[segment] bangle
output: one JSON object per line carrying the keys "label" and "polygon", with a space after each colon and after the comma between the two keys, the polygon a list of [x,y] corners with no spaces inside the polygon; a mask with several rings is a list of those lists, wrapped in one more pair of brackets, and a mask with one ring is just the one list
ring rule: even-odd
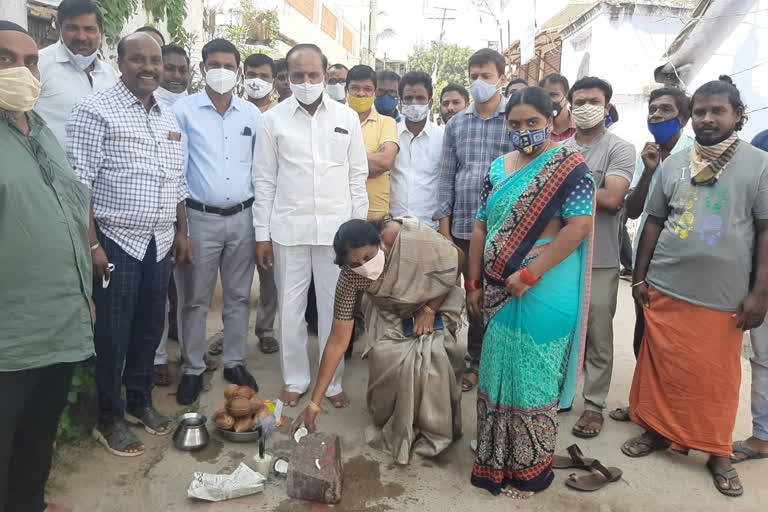
{"label": "bangle", "polygon": [[434,316],[436,315],[437,311],[436,311],[429,306],[430,305],[425,304],[422,308],[422,311]]}
{"label": "bangle", "polygon": [[482,289],[482,284],[480,280],[466,280],[464,284],[464,285],[466,291],[471,291],[478,290]]}
{"label": "bangle", "polygon": [[90,249],[92,251],[94,251],[100,247],[100,243],[98,241],[97,243],[91,246]]}
{"label": "bangle", "polygon": [[523,282],[528,286],[533,286],[541,280],[541,276],[537,278],[532,275],[529,270],[527,266],[521,269],[520,273],[520,277]]}
{"label": "bangle", "polygon": [[634,288],[638,286],[643,284],[647,284],[646,280],[645,279],[643,280],[638,282],[631,285],[631,288]]}
{"label": "bangle", "polygon": [[316,412],[323,412],[323,408],[318,405],[313,401],[310,401],[308,405],[308,407],[311,411]]}

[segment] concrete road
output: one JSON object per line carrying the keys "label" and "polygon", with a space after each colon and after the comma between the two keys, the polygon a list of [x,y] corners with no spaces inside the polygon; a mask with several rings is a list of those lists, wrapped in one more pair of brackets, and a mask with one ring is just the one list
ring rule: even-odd
{"label": "concrete road", "polygon": [[[669,452],[632,460],[619,452],[622,441],[641,432],[637,425],[606,420],[604,431],[596,440],[575,439],[569,431],[581,412],[578,400],[572,412],[560,416],[559,454],[576,441],[586,455],[623,470],[623,479],[593,493],[578,493],[563,485],[571,470],[559,471],[550,489],[523,502],[493,495],[470,486],[469,479],[473,457],[468,444],[475,432],[474,392],[463,394],[464,437],[435,460],[415,458],[408,467],[394,466],[390,457],[367,446],[362,438],[368,420],[365,404],[368,365],[358,356],[348,363],[343,386],[353,401],[350,408],[334,411],[326,401],[327,412],[318,419],[320,428],[342,436],[345,477],[343,499],[338,506],[325,506],[287,498],[284,479],[271,478],[262,494],[220,503],[197,502],[185,496],[194,471],[229,472],[255,455],[257,446],[221,442],[213,432],[211,444],[202,452],[191,454],[178,451],[172,446],[170,436],[158,439],[140,430],[138,435],[147,443],[147,453],[137,458],[116,458],[91,441],[64,450],[56,465],[48,495],[51,501],[71,506],[76,511],[147,512],[172,512],[192,510],[221,511],[390,511],[549,511],[563,510],[591,512],[658,511],[768,511],[768,461],[745,462],[737,466],[746,492],[742,498],[727,498],[716,491],[705,467],[706,455],[694,451],[687,457]],[[615,325],[616,347],[614,378],[608,403],[610,409],[626,404],[634,366],[631,338],[635,319],[628,285],[622,281]],[[258,379],[261,398],[277,398],[281,389],[280,362],[277,354],[262,355],[252,333],[249,340],[249,367]],[[748,360],[743,359],[743,376],[735,439],[743,438],[751,433],[749,391],[750,373]],[[220,369],[207,379],[208,390],[201,396],[200,409],[211,418],[223,398],[224,381]],[[174,387],[155,389],[156,406],[164,413],[177,414],[183,410],[175,404]],[[283,454],[291,447],[285,427],[270,437],[267,448],[270,453]],[[221,328],[220,294],[216,295],[209,318],[207,334],[212,335]],[[296,417],[297,409],[286,410],[287,421]],[[171,354],[178,354],[176,343],[170,343]],[[309,342],[316,354],[316,342]]]}

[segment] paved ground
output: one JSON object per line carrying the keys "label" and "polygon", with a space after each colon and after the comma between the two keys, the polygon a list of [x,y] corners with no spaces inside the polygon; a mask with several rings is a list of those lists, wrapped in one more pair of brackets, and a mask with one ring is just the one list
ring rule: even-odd
{"label": "paved ground", "polygon": [[[144,456],[124,460],[109,455],[101,447],[90,441],[65,450],[55,470],[49,493],[52,500],[73,507],[75,511],[146,512],[173,512],[191,510],[230,511],[260,510],[269,511],[428,511],[481,510],[488,512],[507,510],[540,511],[568,510],[589,512],[658,511],[768,511],[768,461],[746,462],[738,466],[746,491],[743,498],[726,498],[716,491],[704,466],[706,456],[696,452],[687,457],[671,453],[655,454],[643,459],[629,459],[618,451],[623,440],[641,431],[635,425],[606,420],[605,430],[597,440],[575,439],[569,431],[581,411],[577,408],[560,417],[561,433],[557,442],[561,452],[572,443],[577,441],[587,455],[624,470],[623,479],[595,493],[583,494],[567,489],[563,483],[570,471],[558,472],[551,489],[524,502],[514,502],[508,497],[495,497],[468,484],[472,458],[468,441],[474,437],[474,393],[464,394],[464,437],[436,460],[415,459],[409,467],[396,467],[387,456],[368,447],[362,439],[367,417],[364,405],[367,371],[366,362],[355,357],[347,366],[344,384],[354,403],[347,409],[322,415],[319,427],[342,436],[345,476],[343,501],[333,508],[286,498],[284,479],[270,480],[263,494],[221,503],[196,502],[185,497],[193,471],[228,472],[255,454],[255,447],[219,441],[216,436],[205,451],[191,455],[172,448],[170,436],[156,439],[141,431],[140,436],[148,445]],[[622,281],[615,327],[617,335],[613,385],[608,403],[611,409],[626,403],[634,364],[630,338],[634,322],[629,287]],[[257,377],[263,398],[277,397],[281,383],[278,354],[263,356],[253,335],[249,341],[249,366]],[[749,402],[749,363],[743,359],[744,376],[735,435],[738,439],[750,433]],[[209,390],[202,395],[200,409],[210,417],[220,403],[225,382],[219,370],[208,380]],[[155,389],[156,407],[171,415],[181,411],[170,394],[176,387]],[[275,433],[268,442],[269,452],[280,453],[291,447],[285,431]],[[221,327],[219,295],[209,316],[208,335],[212,335]],[[290,409],[285,415],[292,419],[298,412]]]}

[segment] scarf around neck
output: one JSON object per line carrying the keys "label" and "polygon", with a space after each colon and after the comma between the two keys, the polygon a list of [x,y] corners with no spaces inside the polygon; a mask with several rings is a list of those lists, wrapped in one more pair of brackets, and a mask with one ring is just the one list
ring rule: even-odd
{"label": "scarf around neck", "polygon": [[732,157],[738,147],[739,139],[737,133],[733,132],[728,138],[717,144],[710,146],[703,146],[696,140],[691,148],[691,161],[692,165],[691,174],[691,181],[693,185],[713,185],[717,180],[724,167]]}

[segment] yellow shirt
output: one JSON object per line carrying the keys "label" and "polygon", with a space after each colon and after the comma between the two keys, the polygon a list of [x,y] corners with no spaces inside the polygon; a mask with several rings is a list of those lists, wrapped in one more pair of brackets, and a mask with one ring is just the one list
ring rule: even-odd
{"label": "yellow shirt", "polygon": [[[384,142],[393,142],[399,146],[397,131],[397,125],[394,119],[380,114],[373,107],[368,117],[361,126],[366,153],[375,153]],[[368,179],[366,183],[369,200],[368,220],[378,220],[389,214],[389,193],[390,189],[389,178],[389,170],[383,174],[373,179]]]}

